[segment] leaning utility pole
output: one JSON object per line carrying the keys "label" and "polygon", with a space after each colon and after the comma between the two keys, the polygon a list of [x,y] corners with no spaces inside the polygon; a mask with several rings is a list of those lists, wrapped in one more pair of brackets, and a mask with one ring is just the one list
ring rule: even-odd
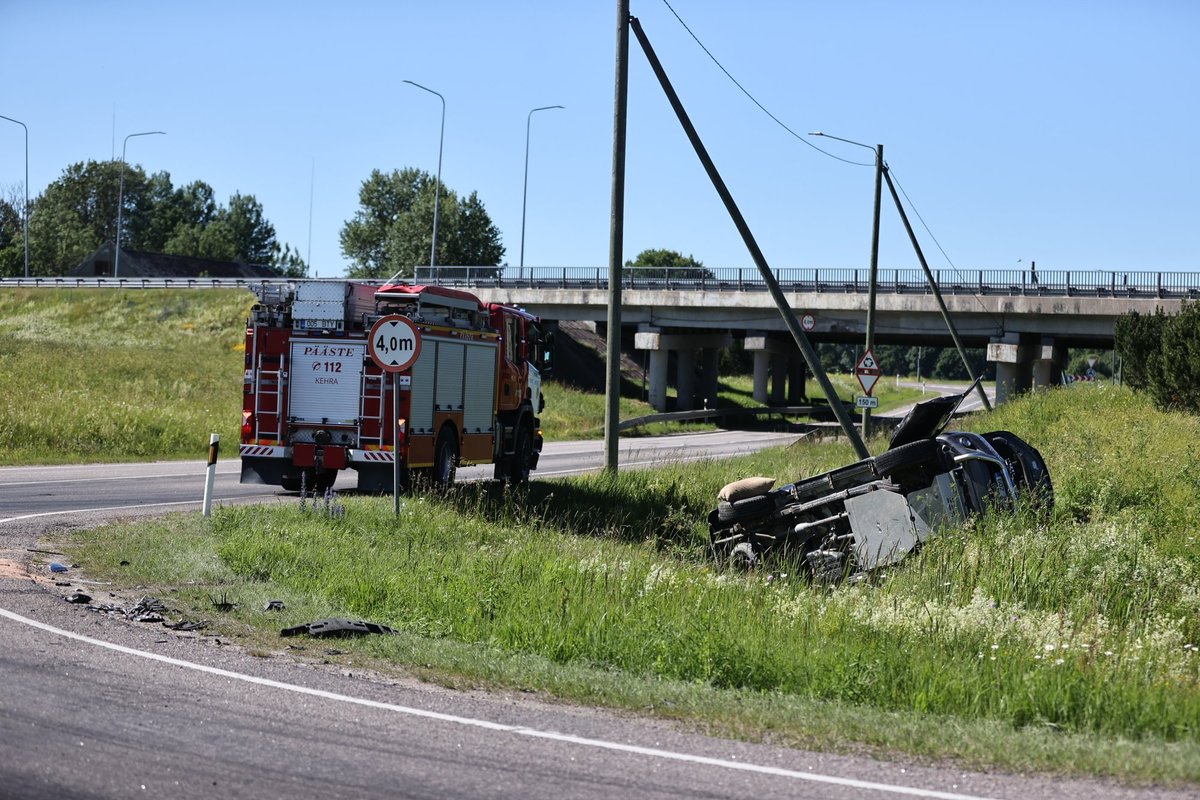
{"label": "leaning utility pole", "polygon": [[619,426],[621,379],[621,341],[622,337],[621,296],[623,237],[624,187],[628,82],[628,58],[629,0],[618,0],[613,150],[608,286],[606,399],[604,423],[605,470],[617,472],[619,457]]}

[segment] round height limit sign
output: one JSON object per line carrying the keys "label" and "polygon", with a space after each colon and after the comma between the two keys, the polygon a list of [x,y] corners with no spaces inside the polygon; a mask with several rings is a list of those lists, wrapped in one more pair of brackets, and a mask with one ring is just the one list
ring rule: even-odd
{"label": "round height limit sign", "polygon": [[414,364],[420,354],[421,346],[420,332],[410,319],[401,315],[387,315],[382,317],[372,326],[368,338],[368,351],[373,361],[385,372],[396,373],[407,369]]}

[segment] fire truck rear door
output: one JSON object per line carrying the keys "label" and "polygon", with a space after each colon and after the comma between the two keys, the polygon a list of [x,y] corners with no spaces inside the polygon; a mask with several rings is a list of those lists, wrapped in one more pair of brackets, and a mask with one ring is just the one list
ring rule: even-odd
{"label": "fire truck rear door", "polygon": [[291,341],[290,394],[288,416],[302,424],[356,424],[359,416],[361,382],[366,344],[360,341],[308,339],[298,338]]}

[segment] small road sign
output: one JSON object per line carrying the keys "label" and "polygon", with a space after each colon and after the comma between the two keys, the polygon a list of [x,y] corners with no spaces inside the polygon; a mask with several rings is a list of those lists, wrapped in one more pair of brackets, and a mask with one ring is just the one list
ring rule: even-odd
{"label": "small road sign", "polygon": [[806,332],[811,332],[815,327],[815,318],[813,314],[809,313],[805,313],[800,320],[802,329]]}
{"label": "small road sign", "polygon": [[868,348],[855,366],[855,374],[866,395],[870,396],[874,385],[878,380],[880,376],[880,369],[873,355],[872,351]]}
{"label": "small road sign", "polygon": [[371,358],[383,371],[391,373],[400,372],[409,368],[419,358],[421,347],[420,331],[410,319],[401,315],[384,315],[372,326],[368,339],[368,348]]}
{"label": "small road sign", "polygon": [[857,408],[878,408],[879,404],[879,399],[872,396],[857,396],[855,399],[855,404]]}
{"label": "small road sign", "polygon": [[856,371],[861,372],[865,371],[878,374],[879,370],[878,364],[875,360],[872,351],[868,349],[864,353],[856,365]]}

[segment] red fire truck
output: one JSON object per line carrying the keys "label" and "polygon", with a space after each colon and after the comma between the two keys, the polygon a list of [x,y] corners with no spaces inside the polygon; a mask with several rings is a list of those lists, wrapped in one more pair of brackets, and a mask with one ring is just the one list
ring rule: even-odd
{"label": "red fire truck", "polygon": [[[392,281],[381,286],[351,281],[296,281],[258,286],[246,331],[243,421],[240,446],[241,482],[279,485],[288,491],[328,489],[342,469],[355,469],[361,491],[391,491],[397,459],[405,479],[423,476],[436,483],[452,484],[457,465],[494,463],[495,478],[522,483],[537,464],[543,441],[538,414],[542,411],[541,372],[550,366],[538,319],[514,307],[484,303],[468,292],[437,286],[408,285]],[[381,315],[407,316],[419,333],[421,346],[416,362],[398,374],[383,372],[370,356],[367,335]],[[396,386],[399,393],[398,415],[394,412]]]}

